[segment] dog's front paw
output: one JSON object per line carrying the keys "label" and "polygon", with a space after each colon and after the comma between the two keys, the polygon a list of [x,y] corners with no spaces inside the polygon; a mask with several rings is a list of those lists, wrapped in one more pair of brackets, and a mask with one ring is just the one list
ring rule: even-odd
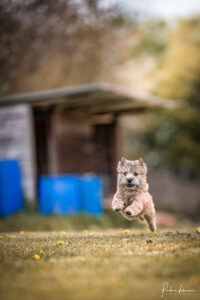
{"label": "dog's front paw", "polygon": [[117,206],[114,206],[112,207],[113,211],[117,212],[122,210],[122,208]]}
{"label": "dog's front paw", "polygon": [[113,211],[117,212],[123,210],[124,208],[124,207],[123,203],[118,203],[120,202],[116,203],[113,203],[112,206]]}
{"label": "dog's front paw", "polygon": [[120,209],[122,208],[117,207],[116,206],[113,210],[117,212],[122,210]]}
{"label": "dog's front paw", "polygon": [[135,216],[135,214],[133,210],[129,208],[128,207],[125,211],[125,213],[129,216],[133,216],[131,217]]}

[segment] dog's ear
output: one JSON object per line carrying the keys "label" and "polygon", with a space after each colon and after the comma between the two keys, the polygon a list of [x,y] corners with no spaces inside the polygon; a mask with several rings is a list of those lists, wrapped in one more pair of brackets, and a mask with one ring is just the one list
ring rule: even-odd
{"label": "dog's ear", "polygon": [[143,159],[144,158],[139,158],[138,161],[140,166],[142,166],[145,170],[147,173],[147,166]]}
{"label": "dog's ear", "polygon": [[117,171],[120,171],[118,170],[127,164],[127,161],[123,156],[119,162],[118,161]]}
{"label": "dog's ear", "polygon": [[121,161],[121,165],[123,165],[127,164],[127,160],[123,157],[122,156],[120,163]]}
{"label": "dog's ear", "polygon": [[139,158],[138,160],[140,164],[140,165],[144,165],[144,161],[143,158]]}

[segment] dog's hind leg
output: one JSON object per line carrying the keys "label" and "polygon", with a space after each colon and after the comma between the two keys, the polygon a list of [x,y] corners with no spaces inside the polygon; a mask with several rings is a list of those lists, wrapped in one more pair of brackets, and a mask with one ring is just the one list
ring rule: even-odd
{"label": "dog's hind leg", "polygon": [[152,215],[145,215],[144,217],[147,222],[149,227],[152,232],[154,232],[156,229],[156,224],[155,215],[154,214]]}

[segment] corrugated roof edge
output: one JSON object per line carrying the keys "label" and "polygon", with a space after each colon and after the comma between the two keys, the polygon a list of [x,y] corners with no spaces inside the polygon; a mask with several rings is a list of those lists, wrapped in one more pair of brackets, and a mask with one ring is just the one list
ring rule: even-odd
{"label": "corrugated roof edge", "polygon": [[120,95],[124,98],[125,97],[130,99],[130,100],[147,102],[147,105],[158,106],[170,109],[177,108],[177,101],[161,98],[152,95],[147,93],[138,93],[126,88],[107,83],[101,82],[97,82],[99,83],[94,83],[90,84],[74,86],[70,87],[55,89],[38,92],[29,93],[10,96],[0,97],[0,106],[4,106],[17,104],[28,103],[33,103],[45,100],[50,100],[55,98],[58,99],[58,98],[82,94],[91,92],[95,92],[99,91],[104,92],[111,92],[119,97]]}

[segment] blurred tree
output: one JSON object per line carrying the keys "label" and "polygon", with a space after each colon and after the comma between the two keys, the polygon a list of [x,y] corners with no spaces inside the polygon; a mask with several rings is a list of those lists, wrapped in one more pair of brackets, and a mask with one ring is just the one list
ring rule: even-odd
{"label": "blurred tree", "polygon": [[154,56],[158,59],[158,56],[163,55],[164,52],[166,48],[168,40],[168,26],[166,22],[162,19],[151,19],[144,22],[140,23],[136,32],[137,39],[132,48],[131,55],[136,56],[143,54]]}
{"label": "blurred tree", "polygon": [[180,20],[178,25],[176,29],[172,31],[170,40],[164,62],[161,71],[157,74],[159,74],[159,83],[156,89],[156,92],[165,97],[172,97],[176,99],[185,99],[194,105],[199,107],[200,103],[199,99],[200,91],[200,76],[199,78],[200,70],[200,18],[194,18],[192,19]]}
{"label": "blurred tree", "polygon": [[183,177],[192,178],[196,177],[200,175],[199,167],[200,163],[200,75],[200,18],[191,18],[193,19],[180,20],[175,29],[171,33],[168,46],[166,50],[165,58],[159,66],[160,70],[158,73],[158,83],[155,89],[155,93],[163,97],[174,99],[185,99],[185,106],[174,111],[166,111],[153,114],[146,119],[146,128],[142,143],[144,152],[149,163],[156,167],[161,166],[168,167]]}
{"label": "blurred tree", "polygon": [[111,69],[115,55],[118,41],[117,34],[117,30],[121,25],[123,21],[123,13],[115,6],[106,7],[101,5],[101,0],[86,0],[82,1],[62,0],[22,0],[14,1],[2,0],[0,4],[0,41],[1,45],[0,62],[1,71],[0,82],[0,94],[6,94],[51,88],[75,84],[86,83],[99,80]]}
{"label": "blurred tree", "polygon": [[115,69],[110,78],[112,82],[125,85],[126,86],[140,92],[150,92],[155,82],[152,72],[155,68],[159,58],[160,61],[164,55],[168,39],[168,26],[164,20],[160,19],[144,19],[144,15],[138,13],[135,17],[126,15],[126,21],[123,25],[124,34],[120,38],[121,43],[117,50],[118,54],[115,64]]}

